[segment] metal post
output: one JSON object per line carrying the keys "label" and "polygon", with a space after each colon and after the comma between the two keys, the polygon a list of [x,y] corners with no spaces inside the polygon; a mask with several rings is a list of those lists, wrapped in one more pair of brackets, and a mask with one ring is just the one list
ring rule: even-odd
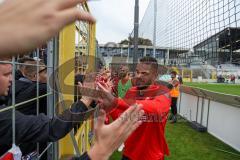
{"label": "metal post", "polygon": [[13,105],[12,114],[12,142],[14,146],[15,144],[15,132],[16,134],[15,126],[16,128],[15,121],[15,72],[16,68],[15,61],[15,57],[12,57],[12,107]]}
{"label": "metal post", "polygon": [[178,111],[179,109],[179,115],[181,111],[181,106],[182,96],[182,92],[180,92],[179,107]]}
{"label": "metal post", "polygon": [[120,54],[122,58],[122,47],[120,45]]}
{"label": "metal post", "polygon": [[166,57],[165,60],[166,58],[165,62],[167,66],[169,63],[169,53],[170,55],[169,51],[170,52],[168,48],[166,53],[165,51],[166,55],[164,56]]}
{"label": "metal post", "polygon": [[233,51],[232,42],[229,43],[231,43],[230,46],[231,44],[230,49],[230,64],[232,64],[233,58],[232,60],[233,55]]}
{"label": "metal post", "polygon": [[[54,44],[53,42],[53,38],[52,40],[48,42],[47,47],[47,74],[49,78],[53,72],[54,59],[53,54],[54,54],[53,51]],[[52,92],[53,92],[52,89],[53,88],[47,87],[47,93],[51,93],[51,95],[47,96],[47,115],[52,118],[54,115],[54,107],[55,105],[54,100],[54,96]],[[48,145],[52,144],[51,145],[48,150],[47,153],[48,153],[47,156],[48,154],[48,159],[54,159],[54,148],[53,143],[51,143]],[[53,84],[53,82],[49,82],[50,80],[47,81],[47,86],[50,86],[48,85]]]}
{"label": "metal post", "polygon": [[210,99],[208,99],[208,105],[207,118],[207,122],[206,127],[208,131],[209,118],[209,114],[210,106]]}
{"label": "metal post", "polygon": [[134,49],[133,58],[134,70],[135,68],[135,64],[137,63],[138,59],[137,60],[138,46],[138,35],[139,19],[139,0],[135,0],[135,4],[134,17]]}
{"label": "metal post", "polygon": [[154,19],[153,34],[153,56],[155,59],[156,55],[156,27],[157,13],[157,0],[154,0]]}
{"label": "metal post", "polygon": [[200,124],[202,125],[203,118],[204,110],[204,104],[205,100],[202,96],[202,101],[201,114]]}
{"label": "metal post", "polygon": [[129,64],[129,58],[130,46],[130,41],[128,44],[128,52],[127,61]]}
{"label": "metal post", "polygon": [[[37,114],[38,116],[39,114],[39,73],[38,75],[39,71],[39,66],[40,68],[39,64],[41,64],[39,62],[40,58],[39,53],[39,49],[38,47],[36,51],[37,63],[37,77],[36,88],[37,92],[36,90],[37,104],[36,108]],[[40,155],[39,151],[40,151],[39,147],[39,143],[37,143],[37,149],[38,159],[40,159],[39,156]]]}
{"label": "metal post", "polygon": [[198,120],[198,112],[199,102],[199,98],[198,96],[197,102],[197,106],[196,119],[196,123]]}
{"label": "metal post", "polygon": [[[53,41],[53,56],[52,54],[53,58],[53,72],[59,65],[59,58],[58,60],[59,56],[59,37],[55,37]],[[59,144],[58,142],[54,142],[53,147],[53,158],[51,159],[56,160],[57,160],[59,155]],[[58,93],[54,92],[53,93],[53,95],[54,105],[52,109],[53,113],[52,115],[54,116],[55,114],[55,108],[57,101],[58,103],[59,96],[58,98]],[[52,84],[54,84],[53,86],[53,92],[56,89],[55,83]],[[55,78],[54,77],[53,82],[56,82]]]}
{"label": "metal post", "polygon": [[[232,64],[232,60],[233,50],[232,43],[232,39],[230,37],[230,64]],[[228,29],[228,36],[231,37],[231,31],[232,30]]]}
{"label": "metal post", "polygon": [[145,45],[144,52],[144,56],[148,55],[147,54],[146,51],[147,53],[147,49]]}
{"label": "metal post", "polygon": [[128,58],[127,56],[128,61],[126,62],[130,63],[129,60],[130,56],[131,42],[130,43],[131,39],[131,33],[129,33],[128,42]]}

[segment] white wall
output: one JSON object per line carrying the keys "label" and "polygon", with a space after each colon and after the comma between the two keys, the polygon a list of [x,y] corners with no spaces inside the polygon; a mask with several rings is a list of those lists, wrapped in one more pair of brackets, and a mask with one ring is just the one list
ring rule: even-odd
{"label": "white wall", "polygon": [[[237,150],[240,151],[240,108],[235,107],[217,102],[213,101],[210,101],[209,109],[209,113],[208,124],[207,126],[208,104],[208,99],[199,98],[198,113],[197,122],[201,124],[201,109],[203,109],[202,120],[202,125],[206,127],[207,127],[209,133],[231,146]],[[181,93],[181,101],[179,97],[179,103],[178,108],[181,112],[179,114],[186,118],[188,120],[192,121],[196,121],[197,111],[197,104],[198,98],[197,96],[193,96],[185,93]],[[204,101],[202,106],[202,100]],[[190,115],[191,112],[191,117]]]}

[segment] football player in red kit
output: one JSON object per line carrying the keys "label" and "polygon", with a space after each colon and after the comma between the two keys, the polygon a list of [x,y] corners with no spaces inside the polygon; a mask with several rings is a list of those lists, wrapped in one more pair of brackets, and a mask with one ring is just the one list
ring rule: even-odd
{"label": "football player in red kit", "polygon": [[111,117],[114,119],[118,118],[130,105],[136,103],[141,104],[143,109],[145,113],[144,119],[142,119],[143,123],[141,125],[137,130],[133,132],[125,142],[125,145],[122,160],[163,160],[165,155],[169,155],[169,151],[165,137],[165,127],[167,120],[167,118],[171,103],[171,99],[169,95],[169,91],[167,87],[162,86],[155,83],[155,81],[158,75],[158,64],[156,59],[151,57],[143,57],[137,65],[136,70],[135,77],[133,80],[133,87],[129,89],[124,98],[117,98],[110,94],[109,89],[101,83],[98,83],[99,87],[100,88],[105,91],[106,95],[103,95],[102,101],[102,105],[106,106],[113,105],[118,106],[110,112]]}

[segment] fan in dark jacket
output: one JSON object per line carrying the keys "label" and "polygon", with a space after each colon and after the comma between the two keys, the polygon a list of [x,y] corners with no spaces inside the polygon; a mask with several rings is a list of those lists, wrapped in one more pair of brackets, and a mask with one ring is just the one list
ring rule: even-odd
{"label": "fan in dark jacket", "polygon": [[[80,101],[72,105],[71,108],[65,111],[58,116],[51,119],[49,117],[42,113],[36,116],[36,100],[30,103],[24,104],[22,108],[16,108],[15,119],[16,128],[15,139],[16,143],[21,149],[23,155],[27,154],[35,150],[37,142],[43,143],[57,141],[63,137],[72,130],[75,125],[81,125],[84,120],[89,117],[86,114],[85,118],[82,114],[71,114],[74,113],[80,113],[88,111],[88,103]],[[33,66],[26,66],[25,71],[29,71],[23,74],[27,76],[21,78],[15,82],[16,98],[16,103],[22,102],[31,98],[36,97],[36,92],[37,84],[35,81],[34,77],[39,77],[38,81],[44,82],[44,76],[43,72],[47,69],[40,67],[39,71],[38,76]],[[12,110],[8,110],[0,113],[0,157],[11,148],[12,144],[12,125]],[[46,83],[39,83],[39,95],[46,94]],[[5,75],[11,75],[10,64],[1,64],[2,69],[8,70],[10,71],[6,71]],[[0,109],[6,108],[5,103],[6,99],[0,99]],[[40,99],[39,109],[46,108],[46,99],[42,104]],[[7,90],[1,95],[2,96],[7,95]],[[10,102],[12,96],[10,92],[9,101]],[[6,81],[2,81],[2,85],[5,85]],[[1,87],[6,88],[6,85]],[[33,64],[36,62],[29,62]],[[11,76],[8,77],[11,78]],[[43,107],[40,106],[43,105]]]}
{"label": "fan in dark jacket", "polygon": [[[19,145],[26,143],[49,142],[53,142],[58,140],[62,138],[73,129],[74,126],[81,124],[85,120],[82,114],[71,114],[74,113],[78,113],[85,112],[88,110],[86,106],[83,102],[79,101],[79,102],[73,104],[70,110],[65,111],[59,116],[51,119],[44,114],[39,114],[38,116],[30,115],[24,115],[16,110],[16,119],[15,123],[16,125],[16,132],[15,136],[16,144]],[[1,146],[0,151],[0,155],[3,155],[7,150],[11,148],[12,140],[12,130],[9,128],[12,128],[12,110],[8,110],[0,113],[0,142]],[[0,108],[1,109],[5,108],[5,105],[1,105]],[[85,118],[88,118],[89,114]]]}
{"label": "fan in dark jacket", "polygon": [[[44,66],[40,66],[38,70],[37,69],[37,62],[35,61],[29,61],[31,60],[23,62],[26,64],[30,64],[23,67],[22,68],[22,73],[26,76],[20,77],[18,81],[17,79],[15,82],[15,102],[16,104],[21,103],[26,101],[30,101],[27,103],[25,103],[17,107],[16,109],[22,113],[26,115],[37,115],[37,99],[33,100],[31,100],[37,97],[37,95],[40,96],[47,94],[47,77],[46,66],[42,63],[39,64]],[[37,146],[36,143],[26,143],[19,145],[20,148],[23,154],[24,155],[28,154],[34,151],[36,151]],[[47,114],[47,96],[45,96],[38,99],[39,109],[38,108],[40,114],[41,113]],[[47,144],[48,143],[40,143],[39,145],[39,149],[40,153],[46,148]],[[10,89],[9,100],[9,105],[13,104],[12,103],[12,94]],[[46,159],[46,154],[42,155],[42,159]],[[36,82],[38,77],[38,79],[39,83]],[[38,89],[38,95],[37,92],[37,87]]]}
{"label": "fan in dark jacket", "polygon": [[25,68],[25,64],[24,66],[25,62],[27,64],[29,62],[36,61],[32,58],[28,57],[25,57],[18,59],[18,63],[22,63],[20,64],[19,65],[19,66],[15,73],[15,80],[19,80],[20,78],[24,77],[23,73]]}
{"label": "fan in dark jacket", "polygon": [[[45,95],[47,92],[47,86],[46,81],[47,83],[47,77],[46,66],[42,63],[39,64],[44,66],[40,66],[38,70],[37,71],[37,66],[33,66],[33,65],[37,65],[37,61],[29,61],[25,63],[27,64],[31,64],[24,67],[24,72],[22,73],[26,76],[20,78],[20,79],[15,81],[15,103],[21,103],[26,101],[30,101],[29,102],[24,104],[17,107],[17,110],[24,114],[29,115],[36,115],[37,113],[37,99],[33,100],[30,100],[38,97],[36,95],[40,96]],[[43,96],[45,97],[39,98],[39,113],[47,113],[47,96]],[[10,90],[9,101],[9,105],[11,105],[12,101],[12,94]],[[37,93],[37,87],[38,88],[38,95]],[[38,81],[39,83],[36,82]]]}

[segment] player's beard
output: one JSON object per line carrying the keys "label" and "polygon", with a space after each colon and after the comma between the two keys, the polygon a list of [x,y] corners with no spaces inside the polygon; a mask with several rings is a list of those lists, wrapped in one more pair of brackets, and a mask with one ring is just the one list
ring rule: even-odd
{"label": "player's beard", "polygon": [[137,86],[138,90],[142,90],[146,89],[150,86],[152,82],[150,81],[149,81],[145,83],[143,81],[139,80],[136,81],[136,88]]}

